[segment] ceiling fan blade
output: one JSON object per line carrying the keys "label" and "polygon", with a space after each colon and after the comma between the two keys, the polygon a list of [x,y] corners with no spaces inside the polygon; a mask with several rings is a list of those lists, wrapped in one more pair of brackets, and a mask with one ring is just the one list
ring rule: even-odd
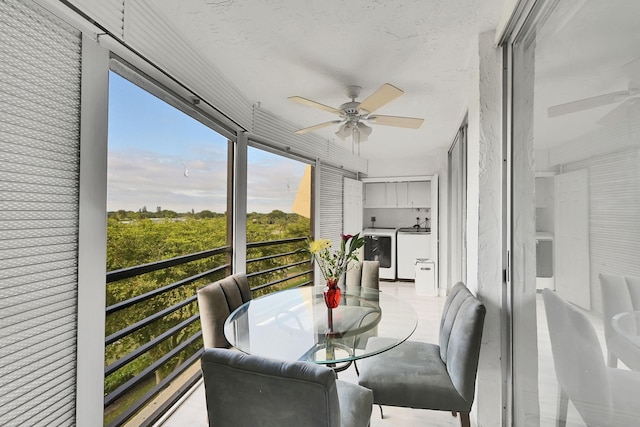
{"label": "ceiling fan blade", "polygon": [[359,104],[359,108],[367,111],[371,113],[395,99],[402,95],[405,92],[391,84],[385,83],[372,94]]}
{"label": "ceiling fan blade", "polygon": [[639,117],[640,109],[640,97],[632,97],[617,106],[596,122],[597,124],[610,127],[619,126],[624,123],[629,123]]}
{"label": "ceiling fan blade", "polygon": [[295,102],[308,106],[316,108],[336,114],[340,114],[341,110],[319,103],[302,97],[296,96],[292,96],[287,99]]}
{"label": "ceiling fan blade", "polygon": [[309,132],[336,124],[342,122],[342,120],[333,120],[335,121],[331,121],[322,123],[309,127],[297,130],[293,133],[300,134],[304,134]]}
{"label": "ceiling fan blade", "polygon": [[630,95],[630,91],[626,90],[596,96],[553,106],[548,108],[548,117],[552,118],[558,116],[572,113],[610,104],[623,101]]}
{"label": "ceiling fan blade", "polygon": [[379,125],[393,126],[407,128],[416,129],[420,127],[423,123],[425,119],[419,118],[403,117],[397,116],[375,115],[368,118],[369,122]]}

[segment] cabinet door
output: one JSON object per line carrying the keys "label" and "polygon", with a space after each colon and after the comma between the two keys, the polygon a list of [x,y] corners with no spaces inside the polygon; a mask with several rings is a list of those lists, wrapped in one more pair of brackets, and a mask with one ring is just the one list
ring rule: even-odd
{"label": "cabinet door", "polygon": [[388,182],[390,183],[386,183],[386,196],[387,194],[386,200],[385,207],[393,208],[398,206],[398,190],[397,183],[393,182]]}
{"label": "cabinet door", "polygon": [[343,234],[352,234],[361,233],[363,228],[363,182],[345,177],[344,176],[343,185]]}
{"label": "cabinet door", "polygon": [[387,192],[386,187],[386,183],[366,183],[364,187],[365,197],[365,203],[364,203],[366,207],[382,207],[386,206]]}
{"label": "cabinet door", "polygon": [[410,207],[409,196],[409,182],[399,182],[393,183],[396,188],[396,207]]}
{"label": "cabinet door", "polygon": [[431,191],[431,185],[430,181],[411,181],[407,183],[408,185],[407,195],[408,201],[408,206],[412,208],[423,208],[430,207]]}

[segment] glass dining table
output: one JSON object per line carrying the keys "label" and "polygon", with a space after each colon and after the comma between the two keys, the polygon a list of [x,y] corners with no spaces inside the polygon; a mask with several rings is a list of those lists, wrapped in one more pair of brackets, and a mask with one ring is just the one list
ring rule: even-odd
{"label": "glass dining table", "polygon": [[[417,325],[416,311],[407,303],[389,294],[373,289],[358,287],[343,289],[340,304],[334,309],[327,308],[323,298],[323,288],[306,286],[277,292],[250,300],[232,312],[225,322],[224,330],[226,338],[234,347],[246,353],[277,359],[306,361],[327,365],[338,371],[346,369],[353,361],[386,351],[400,344],[412,335]],[[392,338],[386,347],[366,350],[366,340],[372,336],[381,336]]]}
{"label": "glass dining table", "polygon": [[640,311],[632,311],[630,312],[624,312],[613,316],[612,321],[613,329],[626,339],[632,344],[640,349]]}

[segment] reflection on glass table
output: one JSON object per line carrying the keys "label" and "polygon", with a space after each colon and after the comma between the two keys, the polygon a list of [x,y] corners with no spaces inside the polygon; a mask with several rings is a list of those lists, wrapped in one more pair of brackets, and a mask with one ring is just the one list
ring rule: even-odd
{"label": "reflection on glass table", "polygon": [[634,345],[640,348],[640,311],[632,311],[616,314],[612,319],[613,329]]}
{"label": "reflection on glass table", "polygon": [[[383,352],[392,348],[409,338],[415,330],[418,316],[410,305],[388,294],[369,288],[348,289],[343,292],[339,307],[331,310],[326,307],[323,297],[323,288],[306,286],[273,293],[247,302],[231,313],[225,324],[225,336],[234,347],[246,353],[279,359],[308,361],[333,366],[338,363],[349,362]],[[365,350],[366,339],[373,335],[392,338],[388,346],[369,351]]]}

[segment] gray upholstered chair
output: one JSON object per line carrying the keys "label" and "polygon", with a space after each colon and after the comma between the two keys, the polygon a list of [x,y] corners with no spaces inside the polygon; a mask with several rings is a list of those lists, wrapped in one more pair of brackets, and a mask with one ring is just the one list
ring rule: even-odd
{"label": "gray upholstered chair", "polygon": [[565,426],[569,398],[571,400],[585,423],[588,427],[623,426],[640,426],[640,411],[636,395],[640,389],[640,372],[611,368],[605,365],[602,349],[594,328],[586,316],[573,306],[549,289],[542,290],[549,331],[555,370],[559,385],[559,399],[557,421],[557,426]]}
{"label": "gray upholstered chair", "polygon": [[301,427],[365,427],[369,423],[373,402],[372,391],[358,385],[337,380],[334,372],[328,367],[300,361],[286,362],[219,348],[206,348],[201,360],[208,414],[210,427]]}
{"label": "gray upholstered chair", "polygon": [[[362,288],[379,290],[379,261],[369,260],[365,260],[359,262],[347,271],[345,279],[345,288],[348,293],[357,295]],[[378,328],[375,326],[368,331],[359,335],[354,342],[354,348],[362,349],[365,348],[368,339],[378,335]],[[377,303],[377,294],[369,292],[362,292],[362,296],[369,300],[368,303]],[[351,299],[345,296],[343,303],[349,305],[353,304],[357,305],[362,303],[359,299]],[[354,366],[357,374],[359,374],[359,368],[354,360]]]}
{"label": "gray upholstered chair", "polygon": [[636,277],[607,274],[600,274],[601,291],[603,307],[603,318],[605,337],[607,348],[607,366],[616,368],[618,359],[628,367],[633,370],[640,371],[640,349],[618,333],[613,327],[612,321],[613,317],[617,314],[636,310],[640,310],[640,278]]}
{"label": "gray upholstered chair", "polygon": [[197,296],[204,347],[221,347],[228,348],[232,346],[225,337],[224,332],[224,323],[230,313],[238,307],[252,298],[250,287],[245,273],[239,273],[227,277],[221,280],[209,284],[197,290]]}
{"label": "gray upholstered chair", "polygon": [[347,290],[358,287],[362,287],[375,289],[379,289],[379,261],[366,260],[360,262],[355,266],[347,271],[345,283],[347,288]]}
{"label": "gray upholstered chair", "polygon": [[[459,412],[462,426],[470,426],[469,414],[473,403],[477,370],[486,307],[461,283],[457,283],[451,290],[445,302],[441,319],[439,345],[412,341],[407,341],[388,351],[360,360],[360,371],[359,384],[372,390],[374,394],[374,404],[449,411],[455,415]],[[383,337],[372,337],[367,344],[368,351],[388,344],[388,339]]]}

